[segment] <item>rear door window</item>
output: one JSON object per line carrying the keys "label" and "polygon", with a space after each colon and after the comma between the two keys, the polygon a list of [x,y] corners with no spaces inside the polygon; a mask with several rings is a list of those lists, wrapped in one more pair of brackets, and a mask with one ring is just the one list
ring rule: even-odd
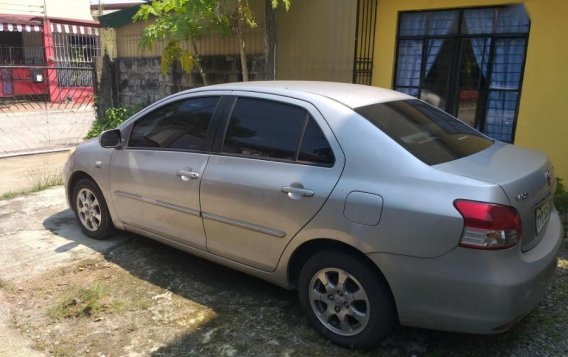
{"label": "rear door window", "polygon": [[312,117],[310,117],[306,126],[298,156],[298,161],[302,162],[315,163],[325,165],[333,165],[334,161],[334,155],[329,143],[325,137],[321,129]]}
{"label": "rear door window", "polygon": [[364,117],[412,154],[427,164],[434,165],[454,160],[474,154],[491,146],[493,141],[474,129],[450,115],[419,100],[404,100],[376,104],[355,108],[356,112]]}
{"label": "rear door window", "polygon": [[253,98],[238,98],[231,115],[224,141],[222,152],[228,154],[257,158],[284,161],[291,161],[308,164],[332,166],[335,160],[330,146],[321,129],[305,108],[280,102]]}

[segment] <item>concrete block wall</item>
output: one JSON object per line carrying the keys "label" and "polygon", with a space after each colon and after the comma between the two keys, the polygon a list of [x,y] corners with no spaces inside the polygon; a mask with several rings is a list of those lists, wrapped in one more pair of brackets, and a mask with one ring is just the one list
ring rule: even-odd
{"label": "concrete block wall", "polygon": [[[164,76],[160,71],[160,57],[139,57],[137,58],[115,58],[113,66],[103,66],[103,77],[109,78],[113,82],[112,91],[116,91],[115,95],[108,95],[108,86],[100,87],[101,93],[97,96],[99,108],[106,108],[114,106],[135,107],[141,107],[146,106],[168,95],[187,89],[203,86],[201,78],[195,69],[192,73],[187,73],[182,70],[179,65],[174,65]],[[206,72],[210,84],[236,82],[241,80],[240,62],[238,56],[207,56],[202,58],[201,62]],[[259,56],[249,56],[249,76],[251,80],[264,80],[264,56]]]}
{"label": "concrete block wall", "polygon": [[144,106],[166,96],[169,91],[169,86],[172,81],[170,72],[163,76],[160,71],[160,58],[115,58],[116,73],[116,81],[118,93],[119,106]]}

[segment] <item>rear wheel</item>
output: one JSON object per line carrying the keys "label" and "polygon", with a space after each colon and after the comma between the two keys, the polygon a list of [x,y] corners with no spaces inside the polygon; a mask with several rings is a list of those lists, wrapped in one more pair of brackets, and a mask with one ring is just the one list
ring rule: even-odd
{"label": "rear wheel", "polygon": [[383,277],[368,265],[349,254],[339,251],[325,251],[316,254],[308,260],[301,270],[299,281],[299,292],[300,302],[311,323],[320,334],[334,343],[344,347],[355,348],[368,348],[372,347],[382,340],[391,330],[395,320],[395,308],[391,298],[390,291]]}
{"label": "rear wheel", "polygon": [[111,220],[107,206],[103,196],[99,188],[91,179],[83,178],[77,182],[73,190],[73,208],[77,222],[84,233],[91,238],[100,239],[105,239],[110,237],[116,232]]}

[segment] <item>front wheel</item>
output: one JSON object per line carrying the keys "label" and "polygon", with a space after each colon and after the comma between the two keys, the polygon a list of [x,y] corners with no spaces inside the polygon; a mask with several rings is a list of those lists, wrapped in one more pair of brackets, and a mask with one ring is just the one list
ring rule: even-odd
{"label": "front wheel", "polygon": [[341,346],[351,348],[369,348],[374,346],[384,338],[391,330],[395,320],[395,309],[389,289],[384,278],[368,265],[349,254],[339,251],[323,251],[312,256],[302,268],[299,279],[299,296],[301,305],[315,329],[324,337]]}
{"label": "front wheel", "polygon": [[105,200],[98,186],[90,179],[85,178],[78,181],[73,190],[73,210],[75,214],[76,220],[83,232],[89,237],[97,239],[106,239],[113,235],[115,231]]}

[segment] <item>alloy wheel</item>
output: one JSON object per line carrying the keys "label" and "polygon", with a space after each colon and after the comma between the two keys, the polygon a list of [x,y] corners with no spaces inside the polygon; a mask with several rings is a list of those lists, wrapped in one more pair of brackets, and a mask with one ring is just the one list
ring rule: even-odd
{"label": "alloy wheel", "polygon": [[98,200],[96,196],[90,189],[86,188],[82,188],[77,195],[76,203],[76,207],[79,219],[84,227],[88,230],[94,232],[98,230],[102,223],[102,214],[101,207]]}
{"label": "alloy wheel", "polygon": [[370,311],[370,305],[368,297],[361,283],[353,276],[349,273],[341,269],[333,268],[326,268],[321,270],[313,276],[310,283],[309,298],[311,307],[316,316],[326,328],[342,336],[352,336],[357,334],[364,330],[369,321]]}

